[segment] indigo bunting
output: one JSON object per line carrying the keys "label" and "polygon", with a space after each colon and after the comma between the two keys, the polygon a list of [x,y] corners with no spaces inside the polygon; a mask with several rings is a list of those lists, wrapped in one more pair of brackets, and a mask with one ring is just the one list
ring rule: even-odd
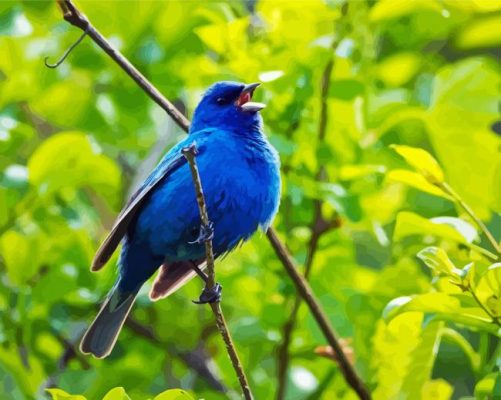
{"label": "indigo bunting", "polygon": [[[211,236],[215,257],[223,255],[251,236],[260,227],[266,231],[277,211],[280,195],[279,157],[262,132],[262,119],[259,112],[266,105],[250,101],[258,83],[247,85],[235,82],[224,81],[213,84],[205,93],[195,110],[188,136],[169,151],[122,210],[110,233],[97,252],[92,265],[93,272],[101,269],[123,239],[118,265],[118,279],[105,300],[98,314],[83,337],[80,348],[83,353],[90,353],[99,358],[103,358],[110,354],[140,288],[159,269],[150,292],[150,299],[155,300],[168,296],[197,274],[202,275],[205,261],[204,240]],[[196,157],[209,215],[212,225],[210,232],[202,229],[192,176],[181,150],[195,144],[198,152]],[[200,302],[219,301],[220,289],[219,284],[213,293],[201,293]]]}

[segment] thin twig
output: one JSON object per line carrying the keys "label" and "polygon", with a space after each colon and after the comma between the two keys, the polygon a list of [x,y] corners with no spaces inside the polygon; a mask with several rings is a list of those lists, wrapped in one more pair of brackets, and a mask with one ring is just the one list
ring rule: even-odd
{"label": "thin twig", "polygon": [[[281,400],[285,398],[288,366],[290,359],[290,352],[289,348],[296,325],[297,316],[302,300],[302,296],[295,296],[290,316],[284,324],[282,328],[282,333],[283,339],[277,351],[278,357],[277,373],[278,377],[278,383],[276,399]],[[305,264],[304,277],[306,281],[309,276],[320,237],[329,229],[318,230],[319,221],[324,221],[319,210],[321,209],[321,203],[315,209],[314,222],[312,225],[312,234],[309,242]],[[334,220],[338,222],[332,224],[332,228],[338,226],[339,220]]]}
{"label": "thin twig", "polygon": [[[287,387],[287,372],[290,361],[290,353],[289,349],[296,324],[297,316],[302,300],[300,296],[296,296],[293,305],[290,316],[283,326],[282,331],[283,340],[278,349],[277,370],[278,385],[276,397],[277,400],[284,400]],[[331,229],[340,226],[338,217],[331,222],[325,220],[322,214],[322,200],[317,199],[314,202],[314,214],[311,225],[311,237],[308,246],[304,272],[305,279],[308,280],[319,241],[322,235]],[[318,132],[318,139],[319,143],[323,143],[325,139],[328,120],[328,108],[327,101],[332,73],[334,66],[334,54],[339,42],[334,37],[331,47],[332,52],[324,68],[321,80],[320,110]],[[326,171],[322,164],[318,169],[316,176],[317,181],[325,180]]]}
{"label": "thin twig", "polygon": [[[62,11],[64,19],[71,24],[83,30],[88,30],[88,36],[110,56],[145,92],[148,96],[171,116],[178,126],[186,132],[188,132],[189,126],[189,122],[183,114],[158,91],[122,54],[112,47],[110,43],[100,34],[90,22],[76,7],[71,0],[56,0]],[[298,280],[298,274],[294,266],[290,261],[292,258],[288,251],[282,243],[274,229],[270,227],[267,232],[267,236],[274,248],[280,248],[281,260],[284,267],[294,281]],[[341,354],[343,354],[339,345],[332,345],[331,341],[336,341],[332,328],[324,315],[319,303],[305,298],[322,331],[327,338],[332,347]],[[351,377],[347,381],[360,396],[363,399],[369,399],[370,397],[367,390],[354,370],[350,366],[351,372],[345,373],[342,367],[344,375]],[[303,290],[299,290],[300,295],[303,297],[309,293],[312,297],[312,291],[307,282],[303,280],[302,285]],[[346,360],[345,355],[340,355],[340,359]],[[344,365],[341,361],[339,365]],[[300,281],[303,278],[299,276]],[[316,307],[314,311],[312,307]]]}
{"label": "thin twig", "polygon": [[446,192],[449,195],[460,205],[476,224],[478,227],[484,234],[495,250],[497,254],[498,258],[501,254],[501,248],[499,244],[483,222],[468,205],[464,201],[461,197],[450,185],[445,182],[439,184],[440,188]]}
{"label": "thin twig", "polygon": [[185,131],[187,132],[189,128],[189,122],[183,114],[170,102],[132,65],[130,61],[126,58],[108,42],[106,38],[93,26],[85,15],[79,11],[71,0],[57,0],[57,2],[63,12],[64,19],[71,24],[87,32],[87,35],[113,59],[143,90],[154,101],[167,112],[170,117]]}
{"label": "thin twig", "polygon": [[[182,360],[185,365],[193,370],[211,386],[216,390],[223,392],[227,392],[227,388],[216,373],[211,368],[203,347],[208,334],[201,334],[200,344],[195,349],[188,351],[180,351],[176,345],[160,340],[154,331],[148,326],[142,324],[130,316],[129,316],[124,325],[136,334],[160,348],[167,348],[168,352]],[[202,331],[208,331],[206,329]]]}
{"label": "thin twig", "polygon": [[46,67],[53,69],[54,69],[60,66],[65,60],[74,48],[84,39],[87,34],[87,31],[84,31],[82,35],[79,37],[77,41],[70,46],[56,63],[52,64],[48,64],[48,58],[50,57],[45,57],[44,62]]}
{"label": "thin twig", "polygon": [[[249,400],[253,399],[248,381],[237,353],[224,317],[219,301],[209,303],[215,316],[217,326],[224,340],[228,354],[230,358],[234,369],[236,373],[245,399]],[[184,149],[182,151],[189,164],[195,189],[197,202],[201,220],[203,226],[206,230],[210,229],[210,222],[207,210],[200,176],[196,162],[196,148],[194,144]],[[208,278],[206,284],[207,289],[212,289],[216,286],[215,279],[214,257],[211,238],[204,241],[205,245]]]}
{"label": "thin twig", "polygon": [[307,281],[298,271],[294,261],[287,250],[279,239],[274,231],[268,229],[267,235],[277,255],[296,285],[298,292],[308,305],[312,313],[330,346],[332,347],[339,358],[339,366],[346,380],[362,400],[367,400],[371,398],[367,389],[343,351],[336,334],[320,305]]}
{"label": "thin twig", "polygon": [[468,291],[476,302],[491,319],[493,323],[497,324],[497,325],[501,326],[501,323],[498,317],[493,314],[482,302],[478,297],[475,292],[474,288],[473,288],[469,285],[468,284],[467,289]]}

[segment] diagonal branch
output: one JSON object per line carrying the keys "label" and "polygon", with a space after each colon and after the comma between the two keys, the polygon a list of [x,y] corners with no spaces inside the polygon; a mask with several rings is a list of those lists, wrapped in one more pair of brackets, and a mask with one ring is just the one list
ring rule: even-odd
{"label": "diagonal branch", "polygon": [[167,112],[167,113],[183,130],[187,132],[189,128],[189,122],[185,116],[169,101],[133,66],[131,62],[110,44],[107,40],[90,22],[84,14],[80,12],[71,0],[56,0],[63,13],[64,20],[88,33],[86,34],[127,73],[143,90],[149,97],[163,109]]}
{"label": "diagonal branch", "polygon": [[[345,356],[330,324],[322,310],[318,300],[316,300],[308,283],[297,271],[290,254],[279,238],[273,228],[268,228],[267,236],[278,255],[284,267],[296,285],[299,293],[305,300],[330,345],[339,355],[339,364],[347,381],[357,393],[361,399],[370,399],[369,392]],[[177,108],[164,97],[120,52],[116,50],[77,8],[71,0],[56,0],[62,11],[64,19],[71,24],[83,30],[87,30],[87,35],[113,59],[154,101],[172,117],[179,127],[188,132],[189,122]]]}
{"label": "diagonal branch", "polygon": [[227,392],[227,388],[221,380],[217,373],[211,368],[204,346],[205,338],[209,335],[212,330],[212,325],[205,328],[201,336],[199,344],[192,350],[184,351],[180,351],[175,344],[162,341],[149,326],[144,325],[135,319],[129,316],[124,325],[138,336],[161,348],[167,348],[168,352],[174,356],[178,357],[185,365],[193,370],[209,384],[213,388],[221,392]]}
{"label": "diagonal branch", "polygon": [[[240,383],[242,391],[246,400],[252,400],[253,398],[248,381],[237,353],[224,317],[219,301],[209,303],[215,316],[217,326],[225,343],[227,351]],[[196,197],[202,225],[205,229],[209,229],[210,224],[202,186],[201,180],[196,162],[196,148],[194,143],[191,146],[182,150],[182,152],[189,164],[195,189]],[[215,282],[214,257],[211,238],[204,240],[205,246],[208,275],[206,286],[209,289],[213,289],[216,284]]]}
{"label": "diagonal branch", "polygon": [[[290,346],[295,328],[299,309],[302,301],[301,296],[296,296],[289,317],[282,327],[282,341],[277,350],[278,357],[277,364],[277,369],[278,387],[276,397],[277,400],[282,400],[286,397],[287,383],[287,372],[290,361]],[[311,224],[311,237],[308,244],[306,260],[304,266],[304,274],[305,280],[308,280],[320,239],[323,235],[331,230],[340,226],[341,222],[340,218],[336,215],[332,220],[328,221],[323,217],[322,210],[323,200],[317,199],[313,203],[314,213]],[[328,119],[328,105],[327,103],[332,72],[334,68],[334,55],[339,43],[337,32],[340,28],[337,28],[331,46],[331,53],[322,73],[321,79],[320,110],[318,132],[318,141],[320,145],[325,141]],[[316,181],[324,181],[326,178],[326,169],[322,164],[318,169],[316,176]]]}
{"label": "diagonal branch", "polygon": [[367,400],[371,398],[367,389],[348,359],[344,352],[337,336],[322,308],[319,302],[305,278],[299,273],[293,259],[274,231],[268,230],[267,235],[277,255],[296,285],[298,292],[307,304],[329,344],[338,356],[338,362],[345,378],[348,383],[358,395],[360,399]]}

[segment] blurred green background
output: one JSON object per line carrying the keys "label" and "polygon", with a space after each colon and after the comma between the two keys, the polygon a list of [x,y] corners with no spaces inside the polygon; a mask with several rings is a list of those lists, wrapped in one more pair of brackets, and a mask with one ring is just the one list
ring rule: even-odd
{"label": "blurred green background", "polygon": [[[494,249],[464,210],[420,170],[427,163],[418,158],[417,172],[389,145],[397,144],[423,148],[437,158],[447,181],[500,241],[501,231],[500,82],[501,2],[493,0],[226,1],[77,1],[94,25],[166,95],[190,116],[204,89],[216,80],[262,81],[255,98],[268,104],[263,113],[266,132],[282,159],[283,197],[275,225],[300,266],[310,264],[310,281],[333,325],[354,355],[356,367],[377,399],[437,399],[500,398],[501,388],[498,365],[501,304],[501,276]],[[195,280],[166,300],[151,304],[145,287],[111,357],[99,361],[74,352],[76,344],[114,279],[116,256],[100,274],[91,274],[88,265],[124,202],[169,147],[183,136],[183,132],[87,37],[58,69],[45,68],[43,58],[53,63],[82,33],[64,21],[54,1],[1,1],[0,6],[0,362],[0,399],[45,399],[44,388],[52,386],[97,400],[114,387],[123,386],[132,399],[147,399],[169,388],[184,388],[195,398],[216,399],[237,398],[238,385],[209,309],[192,304],[202,286]],[[223,307],[256,399],[354,399],[334,361],[314,351],[326,342],[304,304],[300,306],[287,350],[283,345],[296,299],[295,290],[262,232],[217,265],[217,277],[224,287]]]}

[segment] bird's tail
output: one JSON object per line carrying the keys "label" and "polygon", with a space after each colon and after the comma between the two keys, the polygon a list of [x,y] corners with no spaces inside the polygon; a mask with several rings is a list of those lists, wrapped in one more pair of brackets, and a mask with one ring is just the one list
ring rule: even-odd
{"label": "bird's tail", "polygon": [[129,313],[137,295],[138,289],[133,292],[125,293],[121,292],[117,284],[108,296],[96,317],[86,332],[80,344],[80,351],[85,354],[92,354],[98,358],[104,358],[110,354],[114,346],[123,325]]}

